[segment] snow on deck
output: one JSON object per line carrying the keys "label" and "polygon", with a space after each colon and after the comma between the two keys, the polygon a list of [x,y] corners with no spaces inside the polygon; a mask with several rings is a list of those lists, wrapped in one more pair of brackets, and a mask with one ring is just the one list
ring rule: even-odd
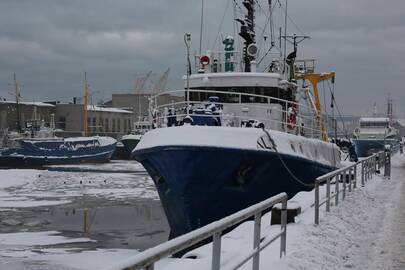
{"label": "snow on deck", "polygon": [[[141,150],[161,146],[194,146],[215,147],[241,149],[258,150],[258,143],[261,136],[271,146],[267,135],[262,129],[256,128],[215,127],[205,126],[182,126],[178,127],[161,128],[152,130],[143,135],[141,140],[134,150]],[[340,155],[339,149],[336,145],[319,140],[272,130],[266,130],[274,141],[278,152],[308,159],[322,163],[331,166],[339,167]],[[260,150],[267,151],[265,148]]]}

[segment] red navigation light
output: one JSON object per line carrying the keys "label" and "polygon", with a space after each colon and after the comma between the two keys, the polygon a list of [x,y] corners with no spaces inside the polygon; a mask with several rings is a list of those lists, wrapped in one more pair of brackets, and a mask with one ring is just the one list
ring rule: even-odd
{"label": "red navigation light", "polygon": [[200,57],[200,63],[204,66],[209,64],[210,63],[210,59],[209,56],[205,55],[204,55]]}

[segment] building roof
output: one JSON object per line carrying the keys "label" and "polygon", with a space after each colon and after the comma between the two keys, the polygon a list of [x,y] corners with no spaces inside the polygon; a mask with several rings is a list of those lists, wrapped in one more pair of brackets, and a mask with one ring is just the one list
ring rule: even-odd
{"label": "building roof", "polygon": [[[30,106],[47,107],[54,107],[56,106],[48,103],[40,102],[19,102],[19,104],[24,105]],[[0,100],[0,104],[16,104],[16,101],[6,100]]]}
{"label": "building roof", "polygon": [[123,113],[133,114],[133,112],[131,111],[121,109],[117,108],[111,108],[101,107],[93,105],[88,105],[88,107],[87,107],[89,111],[95,111],[106,112]]}

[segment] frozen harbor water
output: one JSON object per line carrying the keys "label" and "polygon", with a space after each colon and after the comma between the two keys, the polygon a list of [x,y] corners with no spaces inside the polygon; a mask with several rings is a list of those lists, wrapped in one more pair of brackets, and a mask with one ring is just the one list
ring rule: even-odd
{"label": "frozen harbor water", "polygon": [[[133,161],[114,161],[108,164],[53,167],[48,170],[0,170],[0,269],[92,269],[106,266],[110,263],[167,240],[169,229],[164,213],[153,184],[141,165]],[[88,232],[84,232],[86,223]]]}

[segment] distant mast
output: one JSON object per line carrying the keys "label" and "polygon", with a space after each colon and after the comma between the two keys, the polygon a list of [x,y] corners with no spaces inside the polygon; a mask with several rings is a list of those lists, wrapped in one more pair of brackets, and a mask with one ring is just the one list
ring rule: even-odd
{"label": "distant mast", "polygon": [[393,102],[391,98],[390,99],[390,95],[388,95],[387,102],[387,118],[389,118],[389,121],[392,122],[393,114]]}
{"label": "distant mast", "polygon": [[14,73],[13,77],[14,81],[15,92],[16,104],[17,122],[17,128],[18,132],[20,132],[22,131],[21,122],[21,118],[20,101],[20,96],[21,98],[20,91],[20,87],[16,78],[16,74]]}
{"label": "distant mast", "polygon": [[88,116],[88,89],[87,76],[87,72],[85,72],[84,75],[84,95],[83,114],[83,134],[84,136],[88,136],[88,120],[87,122]]}

